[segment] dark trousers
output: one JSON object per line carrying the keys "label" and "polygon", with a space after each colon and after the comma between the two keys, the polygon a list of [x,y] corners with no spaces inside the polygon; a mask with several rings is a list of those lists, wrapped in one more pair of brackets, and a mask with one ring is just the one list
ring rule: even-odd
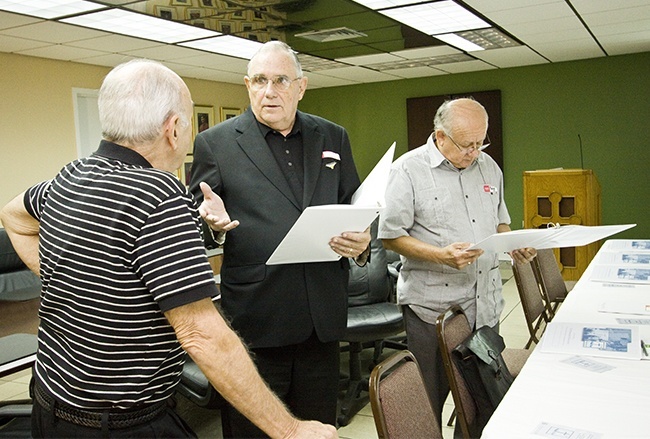
{"label": "dark trousers", "polygon": [[62,439],[83,438],[135,438],[170,439],[193,438],[198,437],[170,406],[158,417],[148,422],[126,428],[112,430],[89,428],[65,421],[54,416],[51,412],[46,410],[34,401],[32,413],[32,438],[58,438]]}
{"label": "dark trousers", "polygon": [[[299,344],[281,347],[251,349],[251,353],[261,375],[271,388],[297,418],[308,420],[317,420],[324,423],[335,425],[337,412],[337,400],[339,380],[339,368],[340,352],[338,342],[321,343],[314,333],[308,340]],[[222,412],[222,418],[224,437],[231,438],[264,438],[269,437],[229,405]]]}
{"label": "dark trousers", "polygon": [[425,322],[419,318],[409,306],[403,306],[403,313],[407,336],[407,340],[408,350],[412,352],[416,358],[421,370],[427,392],[430,398],[439,423],[441,423],[442,412],[444,404],[448,396],[450,389],[438,341],[436,330],[436,325]]}

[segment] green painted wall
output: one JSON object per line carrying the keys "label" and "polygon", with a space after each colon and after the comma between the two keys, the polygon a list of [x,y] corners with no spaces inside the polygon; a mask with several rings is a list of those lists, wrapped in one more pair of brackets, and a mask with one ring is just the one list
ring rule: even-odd
{"label": "green painted wall", "polygon": [[406,98],[499,89],[502,95],[504,167],[506,199],[515,229],[522,228],[523,212],[522,172],[526,170],[581,167],[579,134],[582,140],[584,169],[593,169],[602,187],[603,224],[637,223],[637,227],[615,236],[619,238],[650,238],[650,56],[650,52],[637,54],[516,68],[351,86],[308,90],[300,106],[301,110],[320,115],[346,127],[350,135],[354,154],[361,177],[365,177],[393,141],[397,141],[397,156],[407,150]]}

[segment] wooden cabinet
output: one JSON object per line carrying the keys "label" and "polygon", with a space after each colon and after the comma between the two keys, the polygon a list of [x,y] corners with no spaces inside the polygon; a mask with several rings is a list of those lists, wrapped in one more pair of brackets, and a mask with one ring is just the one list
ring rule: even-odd
{"label": "wooden cabinet", "polygon": [[[540,228],[547,227],[549,223],[554,224],[566,225],[570,224],[591,226],[596,225],[601,225],[601,193],[600,186],[595,175],[592,170],[575,169],[525,171],[523,175],[524,207],[524,228]],[[597,242],[587,246],[555,249],[556,257],[559,261],[564,280],[578,280],[599,249],[601,243]]]}

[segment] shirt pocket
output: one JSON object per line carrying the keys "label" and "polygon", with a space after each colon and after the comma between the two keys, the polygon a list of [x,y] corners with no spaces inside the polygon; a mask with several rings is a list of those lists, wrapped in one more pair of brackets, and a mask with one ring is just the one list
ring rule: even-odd
{"label": "shirt pocket", "polygon": [[428,188],[417,188],[415,208],[416,208],[416,220],[424,226],[428,228],[438,228],[443,227],[451,222],[451,207],[452,209],[451,196],[449,190],[443,187],[432,187]]}

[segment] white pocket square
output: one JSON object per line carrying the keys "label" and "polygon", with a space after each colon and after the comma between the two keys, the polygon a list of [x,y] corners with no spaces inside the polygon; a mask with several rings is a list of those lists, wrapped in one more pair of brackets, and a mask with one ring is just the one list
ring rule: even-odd
{"label": "white pocket square", "polygon": [[340,161],[340,155],[337,153],[333,151],[323,151],[322,153],[322,157],[323,159],[328,158],[338,160]]}

